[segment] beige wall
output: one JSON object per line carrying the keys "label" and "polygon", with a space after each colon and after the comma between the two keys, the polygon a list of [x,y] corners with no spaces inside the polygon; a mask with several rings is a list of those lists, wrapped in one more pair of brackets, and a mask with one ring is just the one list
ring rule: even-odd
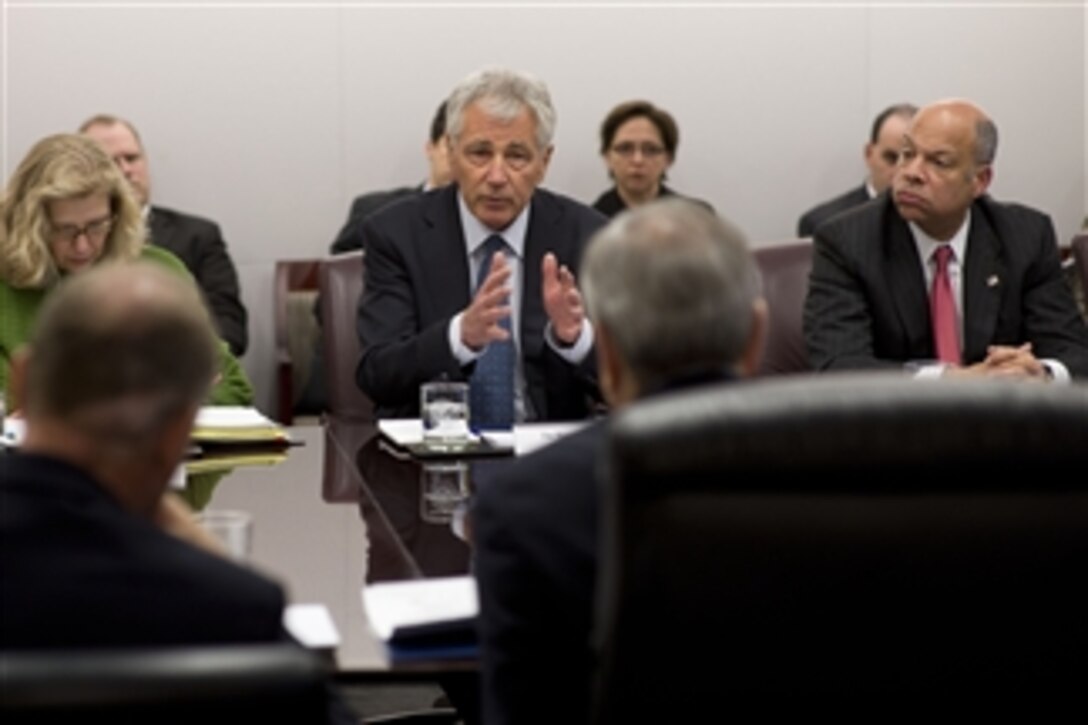
{"label": "beige wall", "polygon": [[646,97],[673,111],[682,129],[678,159],[669,177],[674,188],[709,200],[759,244],[790,237],[802,210],[862,180],[861,150],[873,114],[891,102],[967,95],[989,110],[1002,133],[993,193],[1052,213],[1061,240],[1073,233],[1088,208],[1085,49],[1088,21],[1079,2],[1042,8],[857,6],[672,8],[513,6],[499,8],[334,6],[262,7],[260,3],[234,3],[228,8],[114,2],[110,7],[46,7],[25,1],[3,10],[4,102],[0,139],[4,180],[36,138],[75,127],[89,114],[105,111],[125,115],[138,124],[148,146],[156,202],[213,218],[222,225],[241,274],[245,301],[251,310],[251,349],[244,361],[258,386],[262,405],[271,403],[271,278],[274,259],[321,255],[337,231],[356,192],[416,182],[425,173],[421,148],[433,108],[459,78],[480,65],[503,64],[535,72],[549,83],[559,112],[557,151],[545,184],[587,202],[608,185],[596,148],[598,122],[616,101]]}

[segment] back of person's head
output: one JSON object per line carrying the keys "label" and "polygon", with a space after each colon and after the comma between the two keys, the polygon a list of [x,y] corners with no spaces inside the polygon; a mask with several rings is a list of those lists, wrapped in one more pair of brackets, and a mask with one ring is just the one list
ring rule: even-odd
{"label": "back of person's head", "polygon": [[679,141],[679,128],[673,116],[666,111],[645,100],[633,100],[618,105],[611,110],[602,123],[600,129],[600,154],[606,154],[611,147],[617,131],[628,121],[635,118],[645,118],[651,122],[658,131],[669,158],[674,160]]}
{"label": "back of person's head", "polygon": [[608,337],[637,380],[640,391],[645,392],[685,378],[736,369],[752,346],[753,336],[760,336],[763,310],[760,275],[741,232],[699,204],[676,196],[647,204],[621,214],[591,240],[582,265],[581,284],[589,316]]}
{"label": "back of person's head", "polygon": [[502,122],[512,122],[524,109],[528,109],[536,123],[536,141],[541,150],[551,146],[556,124],[556,115],[547,86],[540,80],[528,74],[503,68],[486,68],[470,74],[454,88],[447,100],[446,130],[450,139],[455,142],[459,139],[466,109],[474,103],[479,102],[488,115]]}
{"label": "back of person's head", "polygon": [[199,407],[209,389],[217,369],[218,345],[212,322],[196,288],[178,276],[147,262],[103,264],[67,280],[45,300],[30,343],[30,357],[25,369],[25,411],[30,427],[37,420],[58,422],[74,434],[99,443],[104,451],[115,450],[135,455],[178,416]]}
{"label": "back of person's head", "polygon": [[59,134],[44,138],[33,146],[14,172],[0,201],[0,277],[11,286],[19,288],[46,288],[56,282],[60,274],[50,249],[50,239],[53,232],[49,212],[50,201],[76,199],[99,193],[108,196],[114,223],[105,242],[102,260],[132,260],[138,256],[146,235],[140,208],[127,183],[110,158],[94,140],[77,134]]}

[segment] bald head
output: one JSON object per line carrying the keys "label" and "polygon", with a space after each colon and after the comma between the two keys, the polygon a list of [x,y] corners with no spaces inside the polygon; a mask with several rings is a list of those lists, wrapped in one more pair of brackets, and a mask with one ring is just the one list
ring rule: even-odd
{"label": "bald head", "polygon": [[36,418],[60,422],[82,435],[137,445],[156,433],[173,416],[199,405],[206,395],[217,367],[218,351],[214,328],[195,286],[162,269],[146,263],[107,263],[70,278],[46,299],[30,345],[30,361],[26,367],[26,411],[31,424]]}
{"label": "bald head", "polygon": [[996,127],[987,115],[975,104],[961,99],[950,99],[931,104],[918,111],[904,136],[903,147],[893,180],[893,197],[899,214],[906,220],[916,224],[931,237],[939,241],[950,240],[964,223],[967,211],[975,199],[985,194],[993,177],[992,162],[996,151],[997,137]]}
{"label": "bald head", "polygon": [[921,123],[939,123],[946,128],[951,129],[960,137],[970,150],[972,158],[976,165],[991,165],[996,157],[997,139],[996,126],[985,111],[972,102],[964,99],[945,99],[926,106],[919,111],[912,126]]}

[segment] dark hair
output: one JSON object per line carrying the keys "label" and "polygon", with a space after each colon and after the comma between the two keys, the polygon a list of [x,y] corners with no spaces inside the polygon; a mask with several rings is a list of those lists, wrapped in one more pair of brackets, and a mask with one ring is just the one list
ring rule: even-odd
{"label": "dark hair", "polygon": [[664,146],[670,157],[674,159],[679,140],[679,134],[678,127],[673,117],[667,112],[644,100],[635,100],[619,104],[611,110],[602,123],[600,130],[600,138],[601,142],[600,153],[604,154],[608,151],[620,126],[633,118],[644,117],[654,124],[661,136]]}
{"label": "dark hair", "polygon": [[898,103],[890,106],[884,109],[874,120],[871,128],[870,137],[870,143],[874,144],[877,143],[881,129],[888,118],[892,116],[900,116],[908,119],[913,117],[917,111],[917,107],[909,103]]}
{"label": "dark hair", "polygon": [[445,133],[446,129],[446,112],[447,104],[444,100],[438,107],[430,125],[430,140],[432,144],[437,143]]}

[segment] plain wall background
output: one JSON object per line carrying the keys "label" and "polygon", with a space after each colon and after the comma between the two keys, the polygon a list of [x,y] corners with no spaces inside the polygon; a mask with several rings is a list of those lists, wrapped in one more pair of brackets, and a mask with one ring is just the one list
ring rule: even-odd
{"label": "plain wall background", "polygon": [[1003,7],[977,3],[784,4],[707,6],[546,3],[495,7],[458,3],[311,4],[114,2],[106,4],[25,0],[5,3],[0,19],[3,43],[2,169],[5,181],[31,145],[45,134],[74,130],[88,115],[108,111],[131,119],[141,132],[149,157],[155,203],[211,218],[221,225],[238,269],[250,319],[251,347],[243,361],[258,389],[259,406],[272,410],[272,272],[275,259],[323,256],[358,192],[417,183],[426,172],[422,148],[433,109],[461,77],[483,65],[504,65],[532,72],[548,82],[559,117],[556,150],[545,186],[588,202],[609,185],[597,148],[598,124],[613,104],[642,96],[673,112],[681,127],[681,143],[669,178],[673,188],[707,200],[747,232],[754,246],[790,238],[803,210],[862,181],[861,153],[872,118],[883,106],[908,99],[920,105],[947,96],[971,97],[992,115],[1000,131],[993,196],[1034,206],[1052,214],[1060,241],[1067,242],[1088,212],[1085,47],[1088,19],[1082,2]]}

